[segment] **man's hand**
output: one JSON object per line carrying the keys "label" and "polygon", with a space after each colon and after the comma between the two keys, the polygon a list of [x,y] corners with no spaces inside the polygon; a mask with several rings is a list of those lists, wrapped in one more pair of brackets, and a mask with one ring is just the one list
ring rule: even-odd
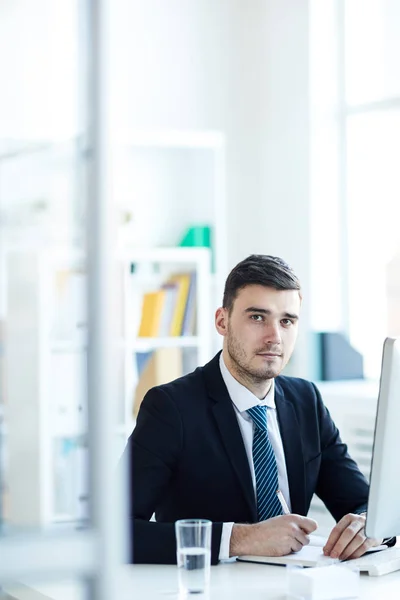
{"label": "man's hand", "polygon": [[344,516],[336,525],[331,532],[326,544],[323,549],[325,555],[334,558],[338,558],[342,560],[358,558],[364,554],[369,548],[380,545],[383,541],[366,537],[364,528],[366,519],[365,514],[358,515],[350,513]]}
{"label": "man's hand", "polygon": [[264,556],[282,556],[301,549],[305,545],[309,544],[309,539],[308,534],[312,533],[317,527],[317,523],[312,519],[298,515],[290,514],[276,517],[254,524],[249,525],[235,524],[232,529],[230,544],[230,556],[253,555]]}

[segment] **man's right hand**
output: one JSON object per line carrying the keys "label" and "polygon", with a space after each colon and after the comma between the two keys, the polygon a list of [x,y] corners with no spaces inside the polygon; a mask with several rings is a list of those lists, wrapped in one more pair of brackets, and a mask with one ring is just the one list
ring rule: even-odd
{"label": "man's right hand", "polygon": [[310,541],[308,535],[317,529],[317,524],[315,520],[302,516],[293,514],[289,514],[275,517],[258,523],[248,525],[244,524],[237,524],[233,525],[230,543],[230,556],[252,555],[263,556],[282,556],[290,553],[294,551],[298,551]]}

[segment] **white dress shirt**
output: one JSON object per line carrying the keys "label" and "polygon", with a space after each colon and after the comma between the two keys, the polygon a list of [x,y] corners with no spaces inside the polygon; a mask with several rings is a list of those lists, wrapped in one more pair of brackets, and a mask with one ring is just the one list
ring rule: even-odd
{"label": "white dress shirt", "polygon": [[[252,450],[253,440],[253,421],[246,411],[250,408],[257,405],[267,405],[267,428],[269,439],[273,448],[277,464],[279,487],[291,511],[291,507],[287,473],[282,441],[279,428],[275,400],[274,379],[267,395],[261,401],[249,390],[235,379],[231,374],[225,364],[222,352],[219,363],[222,376],[233,404],[240,429],[249,463],[255,496],[256,496],[256,484]],[[224,560],[229,558],[230,539],[234,523],[223,523],[219,559]]]}

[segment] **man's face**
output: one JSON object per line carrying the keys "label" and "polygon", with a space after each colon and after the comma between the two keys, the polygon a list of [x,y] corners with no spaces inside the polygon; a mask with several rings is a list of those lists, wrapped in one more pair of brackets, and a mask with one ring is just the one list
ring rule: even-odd
{"label": "man's face", "polygon": [[249,285],[239,291],[230,314],[223,308],[218,309],[216,315],[216,326],[219,333],[225,337],[224,347],[228,353],[232,366],[242,375],[256,381],[262,381],[276,377],[283,369],[291,357],[296,341],[298,329],[298,321],[301,301],[297,290],[276,290],[272,288],[259,285]]}

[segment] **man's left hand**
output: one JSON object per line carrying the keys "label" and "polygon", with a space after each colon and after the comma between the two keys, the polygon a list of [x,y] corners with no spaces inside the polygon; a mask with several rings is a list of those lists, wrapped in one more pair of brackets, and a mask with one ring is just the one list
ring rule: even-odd
{"label": "man's left hand", "polygon": [[365,514],[358,515],[350,513],[344,516],[336,525],[331,532],[326,544],[323,549],[324,554],[333,558],[338,558],[342,560],[358,558],[364,554],[370,548],[381,544],[382,540],[367,538],[365,532],[365,525],[366,519]]}

